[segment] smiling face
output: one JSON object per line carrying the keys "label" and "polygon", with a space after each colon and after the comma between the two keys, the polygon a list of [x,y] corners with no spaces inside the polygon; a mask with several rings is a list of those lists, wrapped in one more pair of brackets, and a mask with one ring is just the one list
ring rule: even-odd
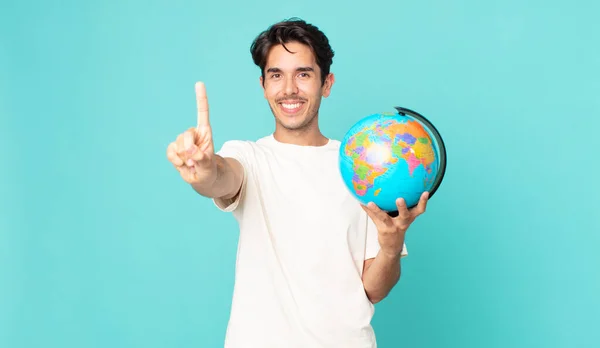
{"label": "smiling face", "polygon": [[268,101],[277,123],[276,130],[280,132],[293,131],[318,130],[317,117],[322,97],[328,97],[333,83],[333,74],[328,75],[323,85],[321,81],[321,72],[311,48],[298,42],[291,42],[285,44],[290,53],[281,45],[273,46],[269,53],[265,68],[264,76],[260,80],[264,90],[264,96]]}

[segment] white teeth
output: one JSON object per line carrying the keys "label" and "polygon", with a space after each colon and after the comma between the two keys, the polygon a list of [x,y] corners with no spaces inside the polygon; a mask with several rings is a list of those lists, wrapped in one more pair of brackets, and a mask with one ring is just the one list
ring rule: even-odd
{"label": "white teeth", "polygon": [[282,103],[282,106],[287,109],[294,109],[300,107],[301,103],[291,104],[286,104]]}

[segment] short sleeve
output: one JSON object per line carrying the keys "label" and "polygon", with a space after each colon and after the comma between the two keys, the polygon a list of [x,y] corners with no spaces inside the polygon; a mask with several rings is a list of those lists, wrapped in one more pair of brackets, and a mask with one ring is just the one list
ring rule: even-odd
{"label": "short sleeve", "polygon": [[[376,257],[376,256],[380,249],[378,238],[378,233],[375,224],[370,217],[367,216],[366,243],[365,252],[365,260]],[[401,253],[401,258],[408,256],[407,248],[405,243],[403,249]]]}
{"label": "short sleeve", "polygon": [[248,156],[249,152],[247,142],[236,140],[232,141],[228,141],[223,144],[220,150],[215,153],[224,158],[232,158],[237,160],[242,164],[243,170],[243,179],[240,193],[233,199],[213,198],[213,201],[217,208],[225,212],[232,212],[237,209],[241,202],[242,202],[246,192],[248,183],[248,178],[250,174]]}

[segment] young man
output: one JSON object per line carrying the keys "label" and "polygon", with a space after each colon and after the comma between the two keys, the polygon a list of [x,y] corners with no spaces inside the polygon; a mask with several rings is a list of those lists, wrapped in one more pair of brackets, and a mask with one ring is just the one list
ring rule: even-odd
{"label": "young man", "polygon": [[259,35],[251,46],[252,59],[261,69],[260,83],[275,119],[275,132],[256,141],[227,141],[218,153],[214,152],[206,92],[203,83],[196,83],[198,118],[197,126],[183,133],[168,147],[167,156],[181,175],[200,195],[212,198],[219,209],[232,213],[239,223],[240,230],[233,301],[225,342],[227,348],[309,348],[315,347],[376,348],[376,340],[371,324],[375,303],[382,301],[400,278],[400,257],[408,255],[404,243],[405,232],[416,217],[425,211],[427,195],[423,196],[418,206],[408,211],[403,200],[398,200],[399,215],[395,219],[371,204],[362,207],[349,193],[342,182],[338,168],[339,141],[329,139],[321,133],[318,123],[321,98],[328,97],[334,82],[330,67],[334,55],[327,38],[318,28],[303,21],[295,19],[275,24]]}

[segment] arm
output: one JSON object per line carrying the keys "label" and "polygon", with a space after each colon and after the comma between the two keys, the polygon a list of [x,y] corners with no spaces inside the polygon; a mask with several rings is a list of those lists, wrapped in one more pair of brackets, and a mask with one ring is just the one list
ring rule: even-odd
{"label": "arm", "polygon": [[396,256],[386,254],[380,251],[375,258],[369,259],[365,261],[362,279],[365,291],[370,301],[374,304],[383,300],[389,293],[399,280],[401,275],[400,253]]}
{"label": "arm", "polygon": [[241,188],[243,179],[243,168],[241,164],[238,160],[229,157],[224,158],[216,154],[211,157],[214,163],[210,166],[213,168],[213,174],[208,176],[212,179],[198,182],[192,182],[191,185],[196,192],[203,196],[211,198],[222,198],[227,199],[234,198],[239,192]]}
{"label": "arm", "polygon": [[428,196],[428,192],[424,192],[421,196],[420,200],[417,206],[409,210],[406,205],[403,199],[397,199],[398,215],[394,219],[371,202],[366,206],[362,206],[377,227],[378,241],[380,245],[380,249],[376,257],[365,261],[363,268],[363,285],[368,298],[374,303],[380,302],[387,296],[400,279],[401,271],[400,259],[403,251],[406,232],[411,224],[417,217],[425,212]]}
{"label": "arm", "polygon": [[197,127],[191,128],[179,135],[175,141],[169,144],[167,151],[167,157],[179,172],[184,180],[191,185],[196,192],[206,197],[227,199],[236,197],[239,193],[243,182],[244,169],[238,160],[231,158],[225,158],[214,153],[214,147],[211,128],[209,120],[209,109],[205,87],[203,83],[199,82],[195,84],[198,114],[197,119]]}

